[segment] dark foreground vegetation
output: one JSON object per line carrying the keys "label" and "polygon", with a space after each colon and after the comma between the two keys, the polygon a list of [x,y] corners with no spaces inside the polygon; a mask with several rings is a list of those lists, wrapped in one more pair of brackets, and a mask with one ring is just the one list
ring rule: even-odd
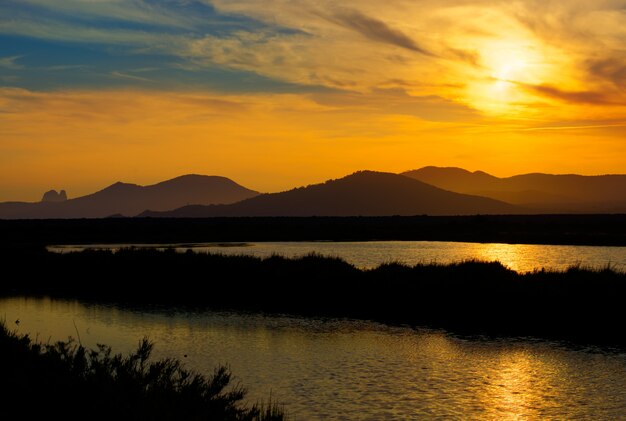
{"label": "dark foreground vegetation", "polygon": [[626,246],[626,215],[478,215],[468,216],[360,217],[293,217],[183,218],[179,219],[157,218],[124,218],[57,220],[0,220],[0,239],[4,245],[39,244],[147,243],[232,242],[272,241],[305,241],[324,240],[347,241],[390,240],[417,240],[514,243],[527,244],[561,244]]}
{"label": "dark foreground vegetation", "polygon": [[137,351],[127,356],[112,353],[109,347],[102,345],[94,351],[72,342],[60,342],[44,344],[35,342],[25,335],[18,335],[10,331],[3,322],[0,326],[0,394],[3,403],[2,414],[3,419],[175,420],[283,420],[283,413],[275,404],[246,406],[242,402],[246,391],[240,387],[231,385],[231,375],[226,367],[219,366],[209,378],[185,370],[177,359],[154,361],[150,359],[152,344],[145,339],[139,344]]}
{"label": "dark foreground vegetation", "polygon": [[227,256],[141,249],[126,249],[116,253],[100,251],[60,254],[46,252],[44,248],[26,249],[13,248],[2,253],[3,267],[9,273],[20,273],[13,277],[5,277],[0,286],[0,295],[37,295],[113,302],[118,304],[181,305],[215,309],[231,309],[247,311],[371,319],[384,322],[445,328],[458,333],[532,336],[588,343],[624,346],[623,314],[626,301],[626,274],[611,269],[595,270],[573,267],[563,272],[540,271],[520,274],[497,263],[471,261],[448,265],[422,264],[411,267],[395,264],[385,264],[373,270],[360,270],[342,260],[312,255],[296,259],[273,257],[266,259],[242,256]]}

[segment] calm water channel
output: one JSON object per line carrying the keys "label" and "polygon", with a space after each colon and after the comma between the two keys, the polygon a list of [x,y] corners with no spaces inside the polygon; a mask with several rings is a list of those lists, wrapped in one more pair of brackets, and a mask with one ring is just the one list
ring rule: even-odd
{"label": "calm water channel", "polygon": [[[147,308],[136,309],[87,304],[75,301],[17,297],[0,299],[0,316],[19,332],[28,333],[42,341],[80,337],[83,344],[93,348],[97,342],[109,344],[118,352],[129,352],[144,335],[156,342],[155,357],[169,356],[183,359],[188,367],[209,374],[218,363],[228,363],[239,381],[250,389],[250,400],[273,398],[285,403],[287,412],[299,420],[340,419],[378,420],[389,419],[619,419],[626,418],[626,353],[596,349],[576,349],[557,343],[527,340],[462,339],[443,332],[381,325],[369,322],[327,319],[315,319]],[[21,322],[18,327],[12,322],[18,318]]]}
{"label": "calm water channel", "polygon": [[[487,243],[438,242],[418,241],[382,241],[378,242],[281,242],[198,244],[178,244],[168,245],[182,251],[191,249],[197,252],[205,252],[229,254],[245,254],[263,257],[279,254],[290,257],[304,255],[313,252],[331,256],[337,256],[361,268],[372,268],[386,262],[400,262],[412,265],[419,263],[448,263],[471,259],[476,259],[490,261],[497,260],[514,270],[524,272],[542,268],[561,270],[573,265],[580,265],[594,267],[604,267],[610,264],[614,268],[622,271],[626,270],[626,247],[566,246]],[[74,246],[50,246],[50,250],[58,252],[78,251],[87,248],[117,249],[131,245],[86,245]],[[165,245],[135,245],[137,247],[164,247]]]}

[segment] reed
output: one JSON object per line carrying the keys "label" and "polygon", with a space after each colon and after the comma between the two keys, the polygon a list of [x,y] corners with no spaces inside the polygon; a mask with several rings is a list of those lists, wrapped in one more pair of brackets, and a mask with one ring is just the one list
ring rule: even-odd
{"label": "reed", "polygon": [[159,360],[151,358],[153,343],[145,339],[141,340],[136,350],[128,355],[114,354],[109,346],[99,344],[97,349],[88,349],[70,340],[51,343],[34,342],[28,335],[20,335],[8,329],[5,323],[0,323],[0,371],[2,378],[0,393],[5,403],[5,414],[18,413],[29,419],[38,417],[72,419],[175,420],[228,420],[265,421],[286,419],[280,405],[270,400],[268,404],[245,405],[246,390],[240,386],[232,385],[231,371],[225,366],[218,366],[212,375],[207,377],[185,369],[180,360],[170,358]]}
{"label": "reed", "polygon": [[247,256],[228,256],[216,254],[179,253],[173,250],[125,249],[115,252],[91,250],[77,253],[55,254],[44,250],[16,251],[10,256],[3,254],[6,273],[23,273],[7,282],[0,283],[0,294],[41,295],[123,304],[192,306],[199,308],[235,310],[320,316],[360,318],[386,322],[444,328],[463,333],[534,336],[587,342],[626,345],[620,322],[626,294],[626,274],[610,266],[594,269],[576,266],[563,271],[540,270],[528,273],[518,273],[497,262],[465,261],[452,264],[421,264],[409,266],[391,262],[369,270],[359,269],[341,259],[312,255],[291,259],[275,256],[264,259]]}

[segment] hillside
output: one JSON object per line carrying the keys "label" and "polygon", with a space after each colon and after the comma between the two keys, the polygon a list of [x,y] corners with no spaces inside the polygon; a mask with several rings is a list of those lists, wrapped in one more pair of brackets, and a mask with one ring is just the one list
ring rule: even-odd
{"label": "hillside", "polygon": [[449,192],[416,180],[396,174],[366,171],[361,171],[337,180],[330,180],[324,183],[298,188],[281,193],[265,194],[230,205],[216,206],[188,206],[168,212],[146,212],[140,215],[147,217],[204,217],[227,216],[380,216],[403,215],[450,215],[523,213],[523,209],[492,199]]}
{"label": "hillside", "polygon": [[460,168],[425,167],[420,169],[404,172],[403,175],[448,190],[460,193],[478,195],[504,201],[538,211],[551,212],[560,212],[613,213],[626,212],[626,175],[610,175],[588,176],[570,174],[558,175],[536,173],[519,175],[506,178],[499,178],[480,171],[470,172]]}
{"label": "hillside", "polygon": [[255,191],[250,190],[225,177],[196,175],[186,175],[148,186],[118,182],[95,193],[77,198],[60,201],[45,201],[34,203],[10,202],[0,203],[0,218],[7,219],[73,218],[101,218],[113,215],[134,216],[147,209],[163,211],[174,209],[191,204],[199,204],[203,205],[232,203],[258,195]]}

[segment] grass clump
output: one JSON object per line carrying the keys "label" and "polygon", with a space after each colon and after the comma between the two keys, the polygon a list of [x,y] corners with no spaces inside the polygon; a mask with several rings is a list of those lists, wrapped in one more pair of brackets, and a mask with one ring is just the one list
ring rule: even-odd
{"label": "grass clump", "polygon": [[[356,318],[447,329],[461,333],[530,336],[587,343],[626,346],[622,323],[626,284],[626,273],[611,267],[592,269],[576,266],[564,271],[541,271],[518,273],[497,262],[466,261],[449,264],[420,264],[409,266],[391,262],[372,269],[359,269],[341,259],[312,255],[290,259],[278,256],[262,259],[249,256],[229,256],[214,254],[179,253],[172,250],[123,249],[117,252],[89,250],[77,253],[57,254],[39,250],[12,249],[0,255],[7,273],[22,273],[15,281],[0,283],[0,295],[50,296],[127,305],[188,306],[194,308]],[[52,279],[49,274],[64,274]]]}
{"label": "grass clump", "polygon": [[269,405],[247,405],[242,402],[247,391],[239,385],[231,386],[232,375],[226,366],[218,366],[212,375],[207,377],[185,369],[179,360],[171,358],[153,361],[150,357],[154,345],[145,338],[140,342],[136,351],[129,355],[113,354],[109,346],[99,344],[96,350],[87,349],[71,340],[45,344],[33,341],[28,335],[20,335],[10,331],[3,322],[0,327],[0,394],[3,398],[5,413],[19,413],[28,418],[59,416],[63,419],[186,420],[284,420],[284,413],[278,405],[270,401]]}

